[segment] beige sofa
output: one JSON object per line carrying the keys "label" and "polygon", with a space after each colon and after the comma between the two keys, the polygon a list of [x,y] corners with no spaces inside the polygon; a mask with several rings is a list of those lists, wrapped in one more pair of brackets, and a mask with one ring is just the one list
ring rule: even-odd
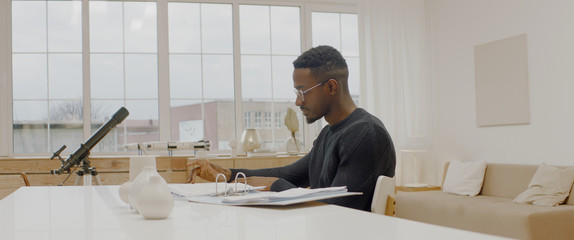
{"label": "beige sofa", "polygon": [[[413,192],[397,192],[396,197],[396,216],[402,218],[455,228],[502,236],[520,239],[574,239],[574,197],[567,199],[565,204],[553,207],[539,206],[514,203],[513,199],[527,188],[530,181],[537,169],[538,165],[491,164],[487,164],[483,186],[479,195],[473,197],[456,195],[437,191]],[[445,176],[448,168],[448,162],[445,168]]]}

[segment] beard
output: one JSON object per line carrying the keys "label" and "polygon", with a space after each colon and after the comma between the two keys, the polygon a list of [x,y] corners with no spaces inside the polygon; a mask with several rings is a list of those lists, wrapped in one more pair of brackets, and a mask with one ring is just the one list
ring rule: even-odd
{"label": "beard", "polygon": [[322,117],[306,117],[306,120],[308,124],[311,124],[320,119]]}
{"label": "beard", "polygon": [[323,117],[323,115],[319,114],[317,115],[312,113],[312,111],[308,108],[301,106],[300,108],[304,115],[308,124],[311,124],[315,122]]}

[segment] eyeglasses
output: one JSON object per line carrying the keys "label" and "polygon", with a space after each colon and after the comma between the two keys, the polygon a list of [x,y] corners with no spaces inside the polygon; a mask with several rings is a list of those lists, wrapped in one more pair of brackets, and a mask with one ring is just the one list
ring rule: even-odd
{"label": "eyeglasses", "polygon": [[305,101],[304,96],[306,94],[313,89],[328,82],[331,79],[328,79],[324,81],[311,87],[306,90],[303,91],[299,89],[294,89],[295,94],[300,98],[303,103]]}

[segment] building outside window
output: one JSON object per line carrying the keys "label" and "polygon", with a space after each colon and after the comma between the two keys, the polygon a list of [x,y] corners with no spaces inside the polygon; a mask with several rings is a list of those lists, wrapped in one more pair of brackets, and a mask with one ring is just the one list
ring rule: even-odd
{"label": "building outside window", "polygon": [[267,129],[271,129],[272,123],[271,116],[271,112],[264,112],[264,128]]}
{"label": "building outside window", "polygon": [[261,121],[262,123],[261,113],[262,112],[254,112],[254,128],[257,129],[261,129],[262,126]]}
{"label": "building outside window", "polygon": [[274,128],[278,129],[283,127],[283,123],[284,121],[282,112],[275,112],[275,116],[274,120],[275,124],[274,123]]}
{"label": "building outside window", "polygon": [[250,112],[244,112],[244,125],[246,129],[254,128],[253,127],[252,120],[252,113]]}

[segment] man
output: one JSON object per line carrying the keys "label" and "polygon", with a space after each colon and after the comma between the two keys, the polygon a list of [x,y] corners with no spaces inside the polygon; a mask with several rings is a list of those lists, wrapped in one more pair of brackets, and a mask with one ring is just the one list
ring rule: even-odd
{"label": "man", "polygon": [[232,179],[238,171],[246,174],[248,183],[253,186],[264,186],[273,191],[280,191],[297,187],[306,187],[317,188],[337,186],[347,186],[348,190],[354,192],[362,192],[363,195],[345,197],[323,200],[324,202],[369,211],[377,178],[381,175],[393,177],[395,173],[395,153],[392,141],[382,122],[374,116],[362,109],[356,107],[351,97],[348,86],[348,70],[346,62],[337,50],[328,46],[318,46],[307,51],[297,58],[294,62],[293,82],[297,96],[296,103],[300,108],[308,123],[312,123],[323,117],[328,124],[323,129],[315,141],[310,152],[299,160],[287,166],[275,168],[251,170],[245,169],[224,169],[205,160],[193,160],[187,165],[196,167],[192,172],[190,178],[192,183],[198,176],[207,180],[214,181],[217,174],[222,173],[226,175],[227,179]]}

